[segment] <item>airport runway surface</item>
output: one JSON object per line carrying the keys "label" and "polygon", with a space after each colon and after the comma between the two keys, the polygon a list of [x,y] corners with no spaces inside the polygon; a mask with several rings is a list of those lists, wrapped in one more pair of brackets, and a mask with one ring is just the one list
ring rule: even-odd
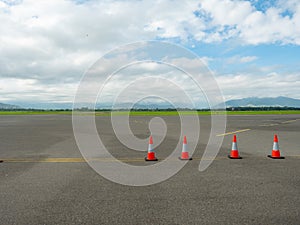
{"label": "airport runway surface", "polygon": [[[215,137],[224,139],[220,152],[208,169],[203,172],[198,171],[199,162],[208,139],[210,128],[210,116],[199,116],[201,128],[200,139],[193,155],[194,160],[188,162],[184,168],[171,178],[158,184],[142,187],[125,186],[111,182],[99,175],[83,160],[74,138],[72,126],[72,117],[68,115],[26,115],[22,116],[0,116],[0,160],[4,161],[0,166],[0,224],[300,224],[300,115],[271,115],[227,116],[227,131]],[[143,159],[147,152],[133,151],[123,146],[114,135],[108,117],[99,115],[96,119],[98,131],[104,144],[113,155],[129,164],[148,165]],[[167,136],[161,145],[157,147],[156,155],[161,160],[168,156],[177,143],[180,132],[180,123],[176,116],[163,117],[168,127]],[[134,134],[140,138],[147,138],[150,133],[148,127],[151,116],[136,116],[130,118],[130,124]],[[287,157],[282,160],[274,160],[266,157],[271,153],[274,134],[278,134],[281,153]],[[238,136],[239,151],[243,159],[239,160],[231,160],[226,157],[231,148],[231,140],[234,133]]]}

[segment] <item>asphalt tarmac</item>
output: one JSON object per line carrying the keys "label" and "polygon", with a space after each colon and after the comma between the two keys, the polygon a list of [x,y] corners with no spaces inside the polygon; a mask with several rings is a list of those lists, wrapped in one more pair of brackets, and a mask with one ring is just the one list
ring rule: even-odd
{"label": "asphalt tarmac", "polygon": [[[127,186],[111,182],[98,174],[84,161],[75,141],[72,126],[72,117],[68,115],[28,115],[24,116],[0,116],[0,157],[3,161],[0,165],[0,224],[198,224],[300,224],[300,115],[227,116],[227,130],[214,138],[225,138],[217,157],[205,172],[197,170],[208,139],[211,125],[209,116],[199,116],[201,131],[197,147],[193,155],[193,160],[188,162],[183,169],[169,179],[157,184],[141,187]],[[149,164],[143,160],[147,152],[131,150],[121,144],[115,136],[108,117],[100,116],[95,118],[99,135],[107,148],[113,156],[127,163],[141,166]],[[160,162],[170,154],[177,143],[180,132],[179,119],[175,116],[163,117],[168,129],[166,138],[157,148],[156,154]],[[148,138],[150,134],[148,127],[151,116],[136,116],[130,118],[130,127],[137,138]],[[282,160],[273,160],[266,156],[271,153],[274,133],[278,135],[281,154],[287,157]],[[239,151],[243,159],[239,160],[231,160],[227,158],[231,148],[232,134],[237,134]],[[158,139],[154,134],[154,141]]]}

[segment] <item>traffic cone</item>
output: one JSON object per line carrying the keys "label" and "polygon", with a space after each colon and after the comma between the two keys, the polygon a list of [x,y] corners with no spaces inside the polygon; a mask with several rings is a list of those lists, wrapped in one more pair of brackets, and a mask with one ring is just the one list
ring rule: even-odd
{"label": "traffic cone", "polygon": [[267,156],[273,159],[283,159],[286,157],[281,156],[280,153],[278,141],[278,138],[276,134],[275,133],[274,138],[273,149],[271,155],[269,155]]}
{"label": "traffic cone", "polygon": [[152,136],[150,136],[149,140],[148,153],[146,158],[145,156],[145,161],[155,161],[159,160],[155,157],[155,153],[153,147],[153,140]]}
{"label": "traffic cone", "polygon": [[187,150],[187,140],[186,136],[184,136],[183,143],[182,151],[181,155],[182,156],[178,158],[181,160],[191,160],[193,159],[189,157],[189,152]]}
{"label": "traffic cone", "polygon": [[239,156],[239,154],[237,144],[237,140],[236,135],[233,136],[232,145],[232,149],[230,153],[231,154],[227,156],[231,159],[241,159],[243,158]]}

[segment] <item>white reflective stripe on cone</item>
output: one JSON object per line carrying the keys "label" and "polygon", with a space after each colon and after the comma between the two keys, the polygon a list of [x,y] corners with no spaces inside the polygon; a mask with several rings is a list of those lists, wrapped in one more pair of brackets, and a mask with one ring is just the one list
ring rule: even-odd
{"label": "white reflective stripe on cone", "polygon": [[273,150],[279,150],[279,147],[278,142],[274,142],[273,146]]}
{"label": "white reflective stripe on cone", "polygon": [[234,141],[232,144],[232,150],[238,150],[237,145],[236,141],[235,143]]}
{"label": "white reflective stripe on cone", "polygon": [[182,152],[187,152],[188,151],[187,144],[183,144]]}
{"label": "white reflective stripe on cone", "polygon": [[149,144],[148,148],[148,152],[154,152],[153,145],[151,144]]}

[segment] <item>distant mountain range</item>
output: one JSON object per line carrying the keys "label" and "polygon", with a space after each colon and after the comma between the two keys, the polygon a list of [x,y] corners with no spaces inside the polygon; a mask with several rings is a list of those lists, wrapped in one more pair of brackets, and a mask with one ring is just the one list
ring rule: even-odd
{"label": "distant mountain range", "polygon": [[[150,102],[148,103],[140,103],[134,104],[132,107],[132,103],[119,103],[113,106],[113,109],[128,109],[132,108],[137,109],[152,109],[150,110],[159,109],[172,109],[176,108],[171,104],[165,103],[154,103]],[[99,108],[112,108],[112,106],[108,104],[106,105],[101,104],[97,104],[96,107]]]}
{"label": "distant mountain range", "polygon": [[16,105],[7,104],[1,103],[0,104],[0,109],[6,109],[4,110],[15,109],[20,109],[20,107]]}
{"label": "distant mountain range", "polygon": [[[261,98],[255,97],[245,98],[239,99],[229,100],[225,102],[227,108],[234,107],[287,107],[300,108],[300,100],[286,97],[280,97],[270,98]],[[67,103],[39,103],[21,102],[9,104],[0,103],[0,110],[28,109],[30,108],[35,109],[72,109],[73,104],[71,102]],[[142,102],[134,104],[133,108],[138,109],[174,109],[174,106],[166,102],[149,102],[141,103]],[[132,105],[131,103],[119,103],[113,107],[115,109],[130,109]],[[112,107],[112,103],[97,103],[96,106],[97,109],[111,109]],[[92,104],[83,104],[82,108],[83,107],[93,108],[95,106]],[[177,107],[182,108],[190,108],[185,104],[181,104],[183,105],[178,104]],[[202,108],[208,108],[203,106]]]}
{"label": "distant mountain range", "polygon": [[289,107],[300,108],[300,100],[286,97],[279,96],[281,97],[269,98],[261,98],[253,97],[240,99],[230,100],[225,102],[227,108],[228,107]]}

